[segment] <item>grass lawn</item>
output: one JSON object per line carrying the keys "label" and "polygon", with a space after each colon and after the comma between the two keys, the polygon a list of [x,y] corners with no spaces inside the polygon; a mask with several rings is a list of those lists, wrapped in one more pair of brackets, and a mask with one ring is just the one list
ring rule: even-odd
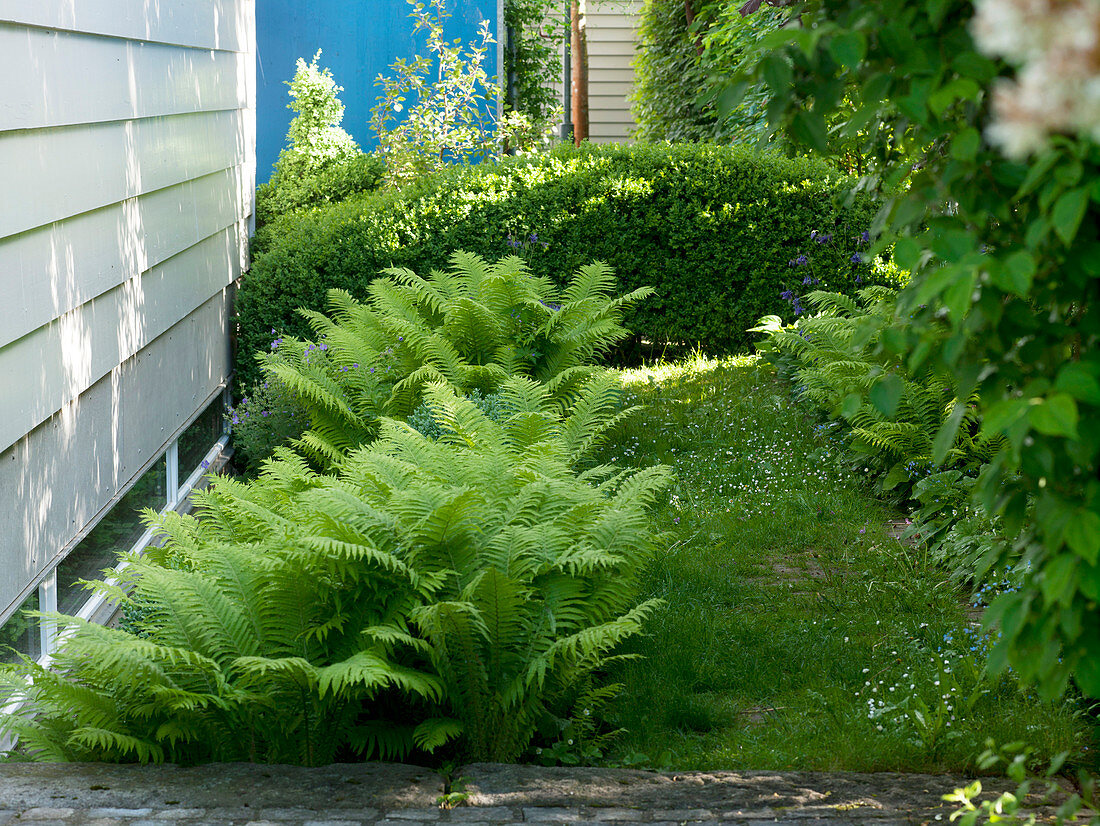
{"label": "grass lawn", "polygon": [[702,360],[625,372],[628,393],[647,406],[602,453],[601,460],[641,466],[662,462],[674,467],[679,480],[658,516],[668,533],[664,550],[648,572],[645,597],[661,597],[666,603],[629,651],[643,656],[618,667],[623,691],[605,712],[613,725],[626,729],[606,756],[613,763],[682,769],[769,769],[939,772],[972,770],[989,737],[1001,744],[1023,740],[1034,749],[1037,762],[1070,750],[1072,763],[1096,765],[1087,718],[1071,700],[1049,705],[1018,689],[1011,677],[991,678],[981,672],[983,641],[967,611],[966,597],[918,549],[891,537],[900,515],[875,499],[867,483],[847,466],[834,437],[795,408],[765,364],[745,357],[718,362]]}

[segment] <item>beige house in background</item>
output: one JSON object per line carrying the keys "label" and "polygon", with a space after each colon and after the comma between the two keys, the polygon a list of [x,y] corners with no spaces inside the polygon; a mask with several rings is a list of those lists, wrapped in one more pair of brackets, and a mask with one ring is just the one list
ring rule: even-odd
{"label": "beige house in background", "polygon": [[589,0],[588,20],[590,140],[596,143],[631,142],[637,125],[631,112],[628,95],[632,92],[634,81],[635,34],[643,0]]}
{"label": "beige house in background", "polygon": [[[633,89],[635,73],[632,64],[635,53],[636,30],[644,0],[588,0],[587,37],[589,56],[589,103],[590,141],[594,143],[631,143],[637,126],[633,117],[628,97]],[[562,88],[559,82],[555,89],[561,96]]]}

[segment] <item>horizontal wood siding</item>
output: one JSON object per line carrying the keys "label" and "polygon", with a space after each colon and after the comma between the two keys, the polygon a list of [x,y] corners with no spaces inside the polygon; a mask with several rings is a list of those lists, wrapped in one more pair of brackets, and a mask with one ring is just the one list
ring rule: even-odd
{"label": "horizontal wood siding", "polygon": [[5,194],[0,205],[0,373],[0,621],[166,445],[228,377],[231,288],[245,266],[254,177],[254,0],[34,0],[0,0],[0,74],[9,79],[0,100],[0,160]]}
{"label": "horizontal wood siding", "polygon": [[[589,108],[590,140],[595,143],[629,143],[636,127],[627,97],[633,89],[634,75],[632,63],[635,52],[635,29],[643,0],[588,0],[587,35],[589,58]],[[561,95],[561,83],[554,86]]]}
{"label": "horizontal wood siding", "polygon": [[159,2],[144,0],[0,0],[0,20],[28,27],[106,36],[132,41],[156,43],[224,51],[251,52],[254,9],[252,0],[166,0]]}
{"label": "horizontal wood siding", "polygon": [[160,454],[165,443],[184,427],[208,396],[207,389],[216,389],[231,368],[225,331],[230,320],[230,303],[224,290],[131,358],[120,364],[57,413],[0,455],[0,552],[0,592],[9,611],[19,604],[42,572],[59,563],[73,538],[108,509],[116,494]]}

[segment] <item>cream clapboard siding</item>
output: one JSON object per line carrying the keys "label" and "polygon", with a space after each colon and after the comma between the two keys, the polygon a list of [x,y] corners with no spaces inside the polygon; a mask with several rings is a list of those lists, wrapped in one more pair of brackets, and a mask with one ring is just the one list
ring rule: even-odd
{"label": "cream clapboard siding", "polygon": [[[632,62],[635,54],[636,28],[643,0],[587,0],[587,36],[589,56],[589,107],[590,141],[596,143],[623,143],[630,142],[637,125],[632,115],[628,95],[632,92],[635,76]],[[563,94],[560,80],[554,87],[561,100]]]}
{"label": "cream clapboard siding", "polygon": [[589,60],[589,116],[590,140],[595,143],[624,142],[631,140],[636,126],[627,96],[633,89],[634,72],[631,64],[635,53],[635,31],[642,0],[588,0],[587,33]]}
{"label": "cream clapboard siding", "polygon": [[230,290],[245,265],[254,175],[254,0],[33,0],[0,0],[0,76],[7,78],[0,96],[0,607],[0,623],[48,571],[225,383],[229,369]]}

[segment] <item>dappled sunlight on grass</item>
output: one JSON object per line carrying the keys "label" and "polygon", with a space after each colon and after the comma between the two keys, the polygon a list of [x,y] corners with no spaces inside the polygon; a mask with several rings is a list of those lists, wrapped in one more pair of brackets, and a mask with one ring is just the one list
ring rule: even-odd
{"label": "dappled sunlight on grass", "polygon": [[985,676],[961,595],[920,549],[898,541],[891,530],[902,516],[880,503],[830,428],[816,424],[799,411],[765,365],[753,356],[716,360],[698,355],[681,363],[655,365],[622,372],[628,402],[647,406],[604,449],[601,460],[635,467],[666,462],[678,477],[656,519],[666,532],[665,547],[649,570],[646,597],[664,598],[666,606],[648,625],[649,636],[629,646],[644,658],[627,662],[615,676],[625,685],[609,722],[627,729],[611,759],[619,763],[692,769],[746,769],[971,771],[989,736],[997,741],[1026,740],[1041,759],[1066,749],[1079,756],[1087,743],[1079,713],[1071,702],[1047,705],[1019,690],[1012,679]]}

